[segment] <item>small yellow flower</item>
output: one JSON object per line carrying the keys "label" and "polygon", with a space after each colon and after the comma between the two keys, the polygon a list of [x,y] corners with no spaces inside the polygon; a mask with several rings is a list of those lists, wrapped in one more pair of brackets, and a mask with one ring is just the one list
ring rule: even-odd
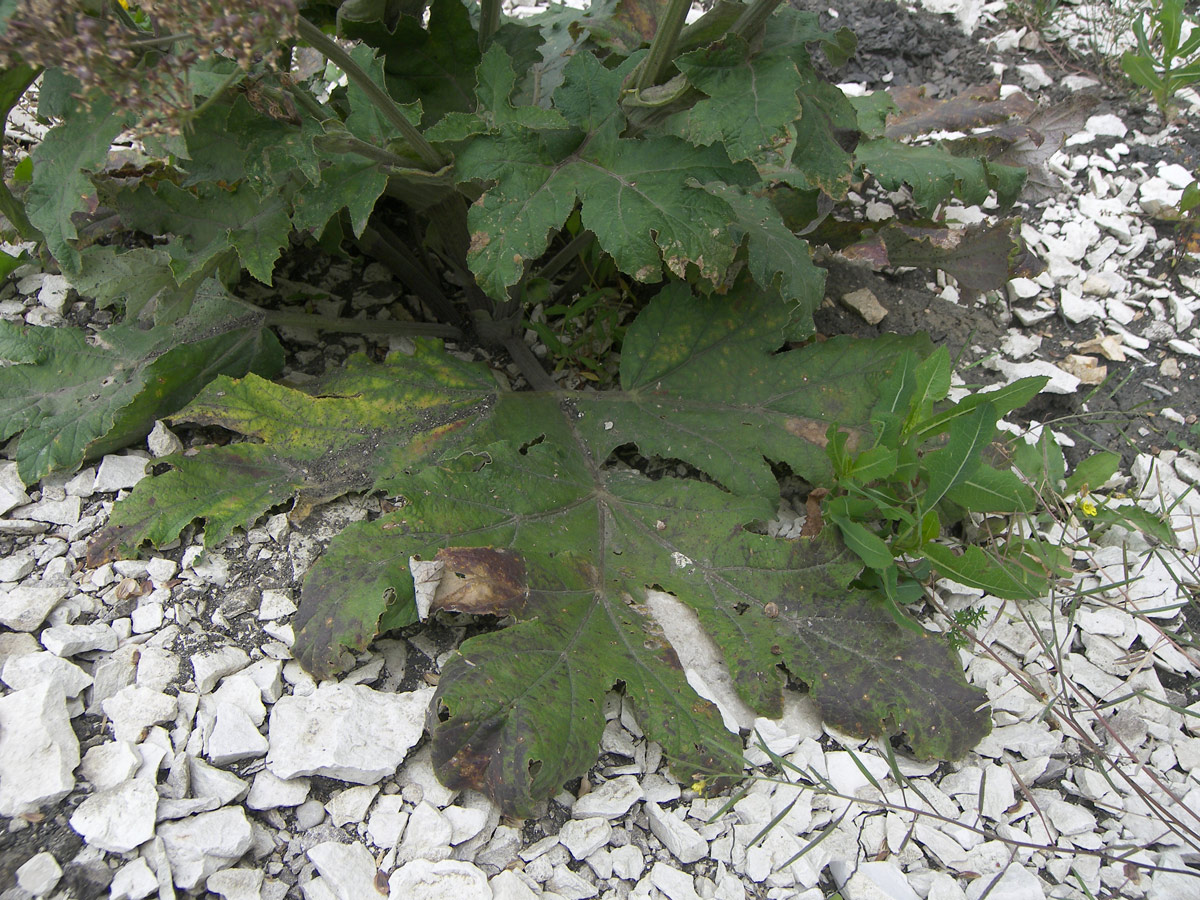
{"label": "small yellow flower", "polygon": [[1080,506],[1081,511],[1088,517],[1095,517],[1097,514],[1097,508],[1094,502],[1090,498],[1086,498],[1081,501]]}
{"label": "small yellow flower", "polygon": [[128,10],[129,7],[128,0],[116,0],[123,9]]}
{"label": "small yellow flower", "polygon": [[707,785],[707,779],[701,778],[692,783],[692,789],[697,795],[702,796]]}

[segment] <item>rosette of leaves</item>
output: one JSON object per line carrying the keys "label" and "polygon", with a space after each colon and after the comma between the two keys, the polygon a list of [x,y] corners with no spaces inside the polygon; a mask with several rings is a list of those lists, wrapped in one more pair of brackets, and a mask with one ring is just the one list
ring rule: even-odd
{"label": "rosette of leaves", "polygon": [[[620,389],[600,392],[516,393],[500,390],[484,366],[458,361],[432,344],[373,365],[362,357],[307,392],[253,378],[217,381],[176,419],[223,426],[255,439],[170,460],[174,470],[135,490],[91,549],[93,563],[143,541],[168,542],[194,517],[203,517],[210,545],[294,495],[299,508],[350,490],[380,490],[405,498],[402,507],[342,531],[306,577],[297,622],[296,657],[318,677],[341,670],[344,650],[362,650],[375,634],[417,620],[412,561],[445,558],[473,599],[440,606],[505,618],[511,626],[468,640],[444,668],[431,721],[434,760],[443,782],[488,792],[511,814],[520,815],[591,765],[598,753],[604,692],[621,685],[649,736],[662,744],[682,777],[714,777],[740,771],[741,738],[726,731],[714,706],[691,690],[677,657],[643,602],[645,588],[659,585],[689,605],[723,651],[739,695],[760,714],[778,716],[787,673],[806,681],[829,721],[862,735],[901,732],[920,756],[958,756],[989,730],[980,695],[965,684],[958,659],[943,640],[897,628],[881,595],[852,587],[863,566],[832,529],[798,540],[771,539],[762,530],[780,503],[774,462],[817,485],[833,485],[826,435],[832,422],[839,441],[867,445],[874,431],[871,415],[898,364],[929,351],[924,339],[832,340],[776,354],[792,323],[787,303],[745,282],[724,298],[698,298],[682,284],[667,286],[630,326],[622,356]],[[652,477],[622,462],[632,447],[642,455],[685,462],[695,477]]]}

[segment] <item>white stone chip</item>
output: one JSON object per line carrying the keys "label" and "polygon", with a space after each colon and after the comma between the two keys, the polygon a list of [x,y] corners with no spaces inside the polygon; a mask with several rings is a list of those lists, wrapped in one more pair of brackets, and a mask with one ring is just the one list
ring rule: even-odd
{"label": "white stone chip", "polygon": [[662,862],[656,862],[652,868],[649,876],[651,883],[671,900],[700,900],[700,896],[696,893],[694,880],[692,876]]}
{"label": "white stone chip", "polygon": [[250,786],[243,780],[232,773],[207,764],[200,757],[189,757],[188,762],[192,796],[196,798],[213,798],[219,807],[235,802],[247,794]]}
{"label": "white stone chip", "polygon": [[558,835],[559,840],[570,852],[574,859],[582,861],[607,844],[612,834],[612,827],[608,819],[601,817],[593,817],[585,819],[572,819],[563,824]]}
{"label": "white stone chip", "polygon": [[1049,362],[1040,360],[1021,363],[1015,363],[1002,359],[991,360],[990,365],[1003,373],[1010,383],[1025,377],[1036,376],[1045,376],[1050,379],[1041,392],[1048,393],[1067,394],[1074,393],[1080,385],[1080,379],[1066,372]]}
{"label": "white stone chip", "polygon": [[132,453],[127,455],[110,454],[104,457],[98,470],[93,491],[100,493],[115,492],[133,487],[146,476],[146,466],[148,459],[144,456]]}
{"label": "white stone chip", "polygon": [[698,832],[677,816],[654,803],[647,802],[644,806],[649,822],[651,832],[657,837],[674,857],[685,864],[694,862],[704,857],[708,850],[708,844]]}
{"label": "white stone chip", "polygon": [[611,852],[611,859],[614,875],[623,880],[633,881],[640,878],[645,866],[644,857],[642,851],[631,843],[621,847],[614,848]]}
{"label": "white stone chip", "polygon": [[365,785],[345,789],[333,795],[324,806],[334,824],[339,827],[352,823],[360,823],[365,819],[372,802],[379,793],[379,788],[374,785]]}
{"label": "white stone chip", "polygon": [[89,845],[114,853],[127,853],[154,837],[157,808],[159,797],[153,781],[148,779],[134,779],[92,795],[83,801],[71,817],[70,825]]}
{"label": "white stone chip", "polygon": [[1032,872],[1015,862],[1008,866],[998,880],[994,880],[994,876],[987,874],[973,880],[967,888],[966,893],[967,900],[979,900],[986,890],[988,900],[1045,900],[1045,892],[1041,881]]}
{"label": "white stone chip", "polygon": [[24,489],[24,485],[19,476],[17,462],[6,462],[0,464],[0,516],[15,508],[29,503],[29,497]]}
{"label": "white stone chip", "polygon": [[464,900],[469,897],[475,900],[493,900],[494,894],[483,871],[471,863],[454,860],[433,861],[417,859],[403,865],[392,873],[389,882],[389,897],[410,900]]}
{"label": "white stone chip", "polygon": [[564,865],[559,865],[554,867],[552,872],[545,885],[551,892],[560,895],[568,900],[587,900],[598,895],[598,889],[589,881]]}
{"label": "white stone chip", "polygon": [[49,851],[43,851],[36,854],[19,867],[16,872],[17,883],[20,888],[36,896],[49,895],[62,877],[62,870],[54,856]]}
{"label": "white stone chip", "polygon": [[118,636],[111,626],[103,623],[94,623],[85,625],[56,625],[43,630],[39,638],[46,649],[59,657],[68,657],[96,650],[111,652],[117,649]]}
{"label": "white stone chip", "polygon": [[288,780],[280,779],[268,770],[264,769],[256,774],[246,799],[246,806],[251,809],[260,810],[298,806],[307,799],[310,788],[310,779],[301,777]]}
{"label": "white stone chip", "polygon": [[62,582],[51,585],[41,586],[17,586],[5,594],[0,594],[0,625],[17,632],[33,632],[41,625],[49,614],[67,594],[69,586]]}
{"label": "white stone chip", "polygon": [[450,842],[453,835],[453,829],[448,819],[435,807],[426,801],[422,801],[415,807],[404,830],[404,835],[396,855],[397,864],[403,864],[417,859],[436,860],[446,859],[451,855]]}
{"label": "white stone chip", "polygon": [[442,814],[451,823],[452,833],[450,842],[454,847],[473,838],[482,831],[489,817],[489,809],[482,806],[471,807],[455,806],[448,806],[442,810]]}
{"label": "white stone chip", "polygon": [[57,682],[66,697],[71,698],[76,697],[84,689],[92,684],[93,678],[76,665],[48,651],[42,651],[11,658],[5,662],[0,670],[0,678],[11,688],[18,690],[48,681]]}
{"label": "white stone chip", "polygon": [[435,689],[430,687],[402,694],[387,694],[359,685],[321,684],[310,696],[282,696],[273,708],[270,716],[267,766],[277,776],[286,779],[302,775],[322,775],[360,784],[373,784],[392,774],[423,733],[426,712]]}
{"label": "white stone chip", "polygon": [[131,743],[124,741],[111,741],[90,748],[84,755],[79,768],[79,775],[89,783],[97,791],[103,791],[115,787],[132,778],[142,764],[142,757]]}
{"label": "white stone chip", "polygon": [[1119,116],[1112,114],[1091,115],[1085,122],[1084,130],[1095,136],[1110,136],[1118,138],[1124,138],[1128,132],[1128,128]]}
{"label": "white stone chip", "polygon": [[158,829],[176,886],[187,891],[197,888],[212,874],[237,862],[250,848],[252,841],[252,829],[241,807],[227,807],[215,811],[203,813],[180,820],[160,824]]}
{"label": "white stone chip", "polygon": [[541,894],[533,891],[514,871],[505,869],[490,879],[488,883],[492,893],[492,900],[536,900]]}
{"label": "white stone chip", "polygon": [[20,514],[25,519],[57,525],[73,526],[78,523],[81,515],[82,501],[77,495],[60,500],[44,499],[21,509]]}
{"label": "white stone chip", "polygon": [[0,698],[0,816],[13,817],[56,802],[66,796],[75,786],[74,771],[80,761],[78,740],[71,726],[65,696],[56,684],[49,682],[13,692]]}
{"label": "white stone chip", "polygon": [[118,870],[114,876],[110,886],[109,900],[142,900],[158,890],[158,880],[144,858],[138,857]]}
{"label": "white stone chip", "polygon": [[142,740],[144,730],[155,724],[174,721],[178,708],[178,698],[138,685],[129,685],[102,702],[101,706],[111,725],[115,739],[137,743]]}
{"label": "white stone chip", "polygon": [[214,726],[205,744],[205,753],[214,765],[222,766],[239,761],[263,756],[268,752],[269,744],[247,713],[240,707],[227,703],[218,707]]}
{"label": "white stone chip", "polygon": [[191,658],[197,691],[202,694],[210,693],[221,678],[239,671],[249,665],[249,655],[242,648],[231,645],[227,645],[222,647],[195,654]]}
{"label": "white stone chip", "polygon": [[36,563],[32,556],[24,554],[13,554],[0,560],[0,582],[16,582],[26,577],[34,570]]}
{"label": "white stone chip", "polygon": [[172,432],[168,429],[162,421],[157,420],[147,438],[147,445],[152,457],[158,459],[183,451],[182,441]]}
{"label": "white stone chip", "polygon": [[372,844],[380,849],[390,849],[398,843],[407,823],[408,813],[403,810],[403,799],[400,794],[380,796],[371,812],[367,826],[367,832]]}
{"label": "white stone chip", "polygon": [[320,873],[322,878],[338,900],[359,900],[378,895],[375,886],[377,868],[373,857],[362,843],[346,844],[328,840],[309,849],[307,855]]}
{"label": "white stone chip", "polygon": [[576,801],[571,810],[572,818],[588,818],[598,816],[611,820],[620,818],[626,814],[633,805],[643,797],[642,787],[634,775],[623,775],[603,783]]}
{"label": "white stone chip", "polygon": [[238,868],[231,868],[219,871],[209,876],[205,884],[207,890],[218,895],[226,900],[261,900],[261,891],[264,875],[262,869]]}
{"label": "white stone chip", "polygon": [[298,608],[286,592],[277,590],[265,589],[263,591],[257,615],[260,620],[269,621],[283,618],[296,612]]}
{"label": "white stone chip", "polygon": [[60,274],[46,274],[38,291],[38,303],[53,312],[61,315],[64,309],[68,295],[72,288],[67,278]]}
{"label": "white stone chip", "polygon": [[857,864],[854,873],[839,885],[843,897],[847,900],[921,900],[898,865],[890,861],[865,861]]}

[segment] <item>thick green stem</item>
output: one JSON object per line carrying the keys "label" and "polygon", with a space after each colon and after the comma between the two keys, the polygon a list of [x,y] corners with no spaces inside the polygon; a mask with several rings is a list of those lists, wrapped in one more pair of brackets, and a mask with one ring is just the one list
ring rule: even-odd
{"label": "thick green stem", "polygon": [[461,330],[451,325],[419,322],[368,319],[354,319],[286,311],[264,310],[266,324],[276,327],[286,327],[305,328],[329,332],[417,337],[435,337],[458,341],[462,336]]}
{"label": "thick green stem", "polygon": [[636,89],[640,92],[659,84],[663,79],[674,58],[674,49],[691,4],[690,0],[670,0],[667,10],[658,24],[658,28],[650,47],[648,56],[641,63],[635,84]]}
{"label": "thick green stem", "polygon": [[493,36],[500,26],[501,14],[501,0],[481,0],[478,40],[479,49],[482,53],[487,49]]}
{"label": "thick green stem", "polygon": [[782,0],[752,0],[731,27],[730,32],[737,34],[749,41],[753,39],[763,28]]}
{"label": "thick green stem", "polygon": [[328,152],[336,152],[353,153],[386,166],[401,169],[408,169],[410,161],[402,158],[385,149],[361,140],[350,135],[335,134],[331,135],[318,136],[314,141],[315,146]]}
{"label": "thick green stem", "polygon": [[344,71],[348,78],[369,97],[378,111],[389,120],[418,155],[424,164],[432,170],[441,169],[446,163],[438,152],[406,117],[401,109],[382,87],[376,84],[342,47],[302,16],[297,21],[297,33],[306,41]]}
{"label": "thick green stem", "polygon": [[553,391],[558,389],[557,385],[549,375],[540,361],[524,341],[521,335],[514,334],[504,340],[504,347],[532,389],[536,391]]}
{"label": "thick green stem", "polygon": [[438,319],[457,327],[463,323],[463,317],[405,243],[385,226],[377,224],[366,228],[357,242],[361,249],[390,269],[418,296]]}

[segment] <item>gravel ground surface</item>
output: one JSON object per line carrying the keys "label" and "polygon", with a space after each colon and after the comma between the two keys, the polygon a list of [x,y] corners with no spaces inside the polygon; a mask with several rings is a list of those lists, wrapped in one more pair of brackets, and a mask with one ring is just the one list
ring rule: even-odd
{"label": "gravel ground surface", "polygon": [[[835,264],[818,324],[823,332],[928,329],[970,363],[971,382],[997,385],[1027,374],[1052,374],[1052,385],[1017,428],[1051,430],[1064,445],[1109,446],[1125,453],[1125,472],[1092,492],[1168,514],[1182,545],[1174,551],[1118,529],[1094,536],[1072,520],[1055,529],[1074,549],[1078,574],[1054,596],[1019,608],[952,583],[940,584],[933,625],[968,607],[983,609],[975,646],[961,651],[968,678],[992,700],[994,732],[962,761],[922,764],[824,727],[805,694],[791,691],[782,721],[758,720],[727,690],[728,678],[668,595],[651,597],[691,675],[746,737],[751,787],[733,806],[677,782],[618,695],[608,697],[601,762],[527,821],[506,821],[483,795],[445,790],[433,776],[422,724],[440,665],[464,633],[459,626],[422,627],[378,641],[343,680],[315,684],[289,654],[300,580],[331,534],[379,509],[379,498],[353,497],[328,505],[299,525],[274,514],[204,557],[198,533],[147,558],[85,569],[87,540],[152,461],[206,436],[157,428],[145,444],[68,475],[22,486],[11,461],[0,463],[0,842],[0,900],[214,896],[232,900],[362,900],[366,898],[619,898],[819,900],[837,891],[847,900],[1024,900],[1119,897],[1182,900],[1200,895],[1200,653],[1195,648],[1200,461],[1196,428],[1200,285],[1181,233],[1160,218],[1193,176],[1192,114],[1171,125],[1095,81],[1066,55],[1067,38],[1048,49],[991,3],[928,0],[936,16],[872,0],[842,6],[841,19],[859,30],[864,52],[837,79],[866,87],[929,83],[935,96],[995,77],[1050,104],[1091,89],[1097,104],[1047,166],[1063,186],[1025,213],[1025,237],[1048,266],[1044,274],[1010,283],[1006,296],[968,302],[953,285],[912,272],[883,277]],[[106,322],[62,277],[25,266],[0,288],[0,317],[37,324]],[[383,267],[295,261],[288,275],[321,286],[328,313],[373,312],[396,299]],[[364,338],[323,339],[290,332],[290,378],[299,382],[367,346]],[[867,287],[888,315],[872,326],[842,298]],[[28,147],[45,129],[17,110],[7,136]],[[1090,7],[1075,6],[1062,19],[1078,42]],[[772,529],[785,536],[800,528],[796,512],[784,509]],[[981,211],[960,208],[949,215],[970,223]]]}

